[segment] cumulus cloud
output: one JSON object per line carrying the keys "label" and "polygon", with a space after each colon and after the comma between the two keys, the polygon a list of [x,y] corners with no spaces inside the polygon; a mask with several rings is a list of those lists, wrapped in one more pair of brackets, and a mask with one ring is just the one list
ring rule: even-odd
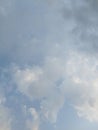
{"label": "cumulus cloud", "polygon": [[40,106],[40,110],[44,117],[50,121],[50,122],[55,123],[56,121],[59,110],[63,107],[65,100],[66,99],[70,100],[69,101],[77,111],[78,114],[88,119],[93,121],[98,119],[96,115],[97,115],[97,100],[98,96],[97,95],[98,91],[97,87],[98,83],[98,73],[97,75],[98,68],[97,70],[98,64],[97,59],[89,56],[84,55],[78,52],[75,52],[71,51],[68,55],[69,58],[65,61],[55,57],[56,58],[51,58],[47,59],[42,67],[34,67],[36,66],[31,67],[27,67],[23,69],[22,69],[18,67],[13,68],[12,73],[12,80],[14,84],[16,84],[18,91],[25,95],[31,100],[36,100],[36,99],[41,101]]}
{"label": "cumulus cloud", "polygon": [[[98,88],[97,90],[98,83],[97,79],[98,75],[97,73],[98,69],[98,64],[97,59],[94,58],[94,59],[88,56],[87,58],[87,56],[75,53],[72,53],[70,58],[69,59],[67,63],[67,68],[66,66],[67,71],[67,75],[69,80],[68,81],[69,86],[67,87],[63,86],[63,92],[65,87],[65,91],[67,91],[69,93],[68,98],[69,98],[76,109],[79,115],[84,117],[91,121],[98,121],[98,119],[96,115],[98,114],[97,108],[98,106],[97,100],[98,96]],[[64,81],[63,85],[66,85],[66,81]]]}
{"label": "cumulus cloud", "polygon": [[57,58],[47,58],[43,67],[32,67],[21,69],[18,67],[13,68],[12,73],[12,80],[14,84],[16,84],[18,91],[19,91],[23,94],[30,98],[30,100],[36,100],[34,99],[41,100],[41,104],[40,108],[42,113],[43,113],[44,117],[51,121],[52,122],[56,122],[57,116],[58,113],[62,106],[63,106],[64,102],[64,94],[63,96],[61,92],[60,94],[59,81],[60,80],[62,80],[65,71],[64,62]]}
{"label": "cumulus cloud", "polygon": [[[23,95],[27,96],[29,100],[33,101],[38,100],[40,101],[40,106],[38,115],[35,110],[31,109],[30,110],[31,115],[34,117],[34,120],[39,120],[43,117],[48,120],[52,123],[55,123],[57,119],[57,116],[60,110],[63,106],[65,102],[65,99],[69,101],[69,102],[75,109],[76,110],[79,117],[83,117],[89,120],[90,121],[98,121],[97,113],[98,104],[97,100],[98,96],[98,88],[97,90],[98,82],[98,73],[97,75],[98,67],[98,63],[96,57],[91,57],[84,54],[78,53],[80,52],[69,51],[68,57],[65,61],[63,58],[57,57],[47,57],[45,62],[44,62],[43,66],[26,66],[22,68],[16,65],[5,71],[9,75],[10,73],[10,79],[13,86],[16,86],[18,91]],[[39,124],[38,126],[35,122],[34,128],[38,130]],[[30,120],[29,120],[27,124],[31,125]]]}

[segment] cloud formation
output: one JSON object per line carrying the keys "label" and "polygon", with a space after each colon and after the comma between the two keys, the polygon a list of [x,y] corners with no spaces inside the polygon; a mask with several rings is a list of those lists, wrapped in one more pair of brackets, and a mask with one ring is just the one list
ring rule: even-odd
{"label": "cloud formation", "polygon": [[[22,113],[21,121],[23,119],[27,129],[34,130],[39,130],[40,128],[41,121],[47,120],[53,124],[56,123],[59,112],[63,107],[65,103],[66,106],[66,100],[71,104],[76,111],[79,116],[88,119],[89,121],[93,121],[98,122],[98,101],[97,103],[98,95],[98,88],[97,90],[98,82],[98,65],[97,58],[98,52],[97,37],[98,33],[97,28],[98,20],[97,15],[98,7],[98,1],[89,0],[75,0],[73,3],[73,0],[55,0],[54,2],[48,3],[51,1],[41,1],[37,0],[37,2],[32,0],[26,1],[21,0],[15,1],[10,0],[9,3],[5,0],[0,2],[0,19],[2,19],[0,25],[1,29],[0,34],[0,79],[1,83],[0,90],[2,91],[0,94],[0,109],[1,113],[0,124],[0,130],[10,130],[13,123],[9,120],[9,116],[15,115],[16,109]],[[22,109],[25,104],[26,108],[25,113],[23,113]],[[38,106],[33,103],[38,101]],[[9,109],[13,113],[10,115]],[[17,103],[19,106],[17,108]]]}
{"label": "cloud formation", "polygon": [[[98,113],[97,109],[98,107],[97,97],[98,89],[97,90],[98,82],[98,73],[97,75],[98,67],[97,69],[98,65],[97,59],[85,56],[86,55],[80,55],[76,53],[77,54],[73,53],[72,52],[71,57],[67,63],[67,70],[69,82],[70,82],[69,85],[71,85],[70,88],[66,88],[65,90],[68,90],[69,94],[71,92],[72,103],[76,109],[79,115],[84,117],[91,121],[98,121],[97,115]],[[66,81],[65,84],[63,85],[66,85]]]}
{"label": "cloud formation", "polygon": [[64,102],[64,94],[63,96],[61,92],[60,94],[60,90],[58,82],[63,78],[64,73],[65,69],[63,64],[61,63],[64,62],[57,58],[50,59],[50,58],[46,60],[44,66],[42,67],[33,67],[22,69],[15,67],[12,71],[12,80],[16,85],[18,90],[23,94],[30,98],[30,100],[36,100],[34,99],[41,100],[41,105],[40,107],[41,111],[47,119],[48,119],[52,122],[56,122],[57,116],[57,114],[62,106],[63,106]]}
{"label": "cloud formation", "polygon": [[50,58],[46,60],[42,67],[33,66],[23,68],[22,69],[16,66],[17,67],[12,68],[11,75],[11,79],[14,85],[17,86],[17,90],[24,95],[26,95],[31,101],[38,100],[40,101],[40,112],[43,114],[44,118],[48,119],[50,122],[55,123],[57,119],[57,116],[59,111],[63,106],[65,102],[65,99],[69,100],[69,103],[71,103],[73,107],[77,110],[78,115],[86,118],[91,121],[98,121],[97,114],[97,107],[98,105],[97,100],[98,96],[97,95],[98,91],[97,87],[98,83],[98,79],[97,68],[98,64],[97,59],[89,56],[84,55],[78,52],[70,52],[69,54],[69,58],[65,61],[58,58],[54,58],[52,59]]}
{"label": "cloud formation", "polygon": [[94,53],[94,56],[97,55],[98,46],[97,45],[97,39],[98,41],[97,36],[98,36],[97,27],[98,19],[96,14],[97,12],[98,1],[96,0],[95,1],[91,0],[90,1],[86,0],[81,1],[75,0],[74,2],[71,0],[69,2],[66,0],[64,6],[62,13],[63,18],[69,22],[70,21],[72,21],[72,24],[73,22],[75,26],[74,27],[71,31],[74,36],[73,42],[76,48],[80,51],[84,53],[93,55]]}
{"label": "cloud formation", "polygon": [[5,99],[4,97],[0,97],[0,130],[10,130],[11,128],[12,116],[11,118],[10,110],[4,105]]}
{"label": "cloud formation", "polygon": [[29,120],[29,119],[26,121],[27,125],[27,129],[28,128],[31,130],[39,130],[39,126],[40,122],[39,116],[35,108],[29,108],[29,110],[28,110],[32,116],[32,120]]}

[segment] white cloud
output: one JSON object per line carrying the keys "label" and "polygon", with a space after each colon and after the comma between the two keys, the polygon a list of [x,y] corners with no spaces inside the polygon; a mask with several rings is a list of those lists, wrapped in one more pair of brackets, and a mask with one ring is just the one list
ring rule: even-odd
{"label": "white cloud", "polygon": [[[79,117],[83,117],[90,121],[91,122],[98,122],[98,103],[95,98],[91,103],[89,102],[84,102],[84,104],[77,106],[75,106],[75,108],[77,111]],[[86,100],[86,99],[85,98],[85,100]]]}
{"label": "white cloud", "polygon": [[[67,68],[66,66],[67,71],[67,75],[70,83],[68,84],[71,86],[65,87],[65,91],[67,91],[71,97],[72,103],[75,107],[78,113],[78,115],[82,117],[82,116],[91,121],[98,121],[98,102],[97,103],[98,95],[98,68],[97,70],[98,64],[97,59],[85,56],[78,53],[72,53],[70,57],[69,56],[69,61],[67,63]],[[66,85],[66,82],[65,83]]]}
{"label": "white cloud", "polygon": [[28,110],[32,117],[32,120],[28,119],[27,118],[26,124],[27,122],[27,128],[29,128],[31,130],[39,130],[40,121],[39,114],[37,112],[35,108],[29,108],[29,110]]}
{"label": "white cloud", "polygon": [[1,98],[0,96],[0,130],[11,130],[11,124],[12,118],[11,120],[10,112],[8,108],[4,106],[5,98],[3,97]]}
{"label": "white cloud", "polygon": [[[98,98],[98,69],[98,63],[96,58],[96,54],[98,54],[98,48],[97,43],[98,39],[97,37],[98,33],[97,28],[98,19],[96,14],[97,6],[97,0],[93,1],[93,0],[88,1],[84,0],[83,1],[77,0],[73,3],[72,0],[65,0],[65,7],[63,11],[64,13],[65,22],[61,19],[59,9],[60,2],[61,1],[57,0],[52,9],[47,8],[47,10],[43,9],[45,13],[40,15],[40,13],[31,18],[32,12],[30,16],[27,14],[30,14],[29,9],[21,19],[21,14],[17,7],[16,11],[8,21],[9,23],[2,24],[5,28],[2,29],[5,30],[4,35],[7,30],[6,34],[8,37],[6,42],[4,36],[4,44],[1,45],[1,58],[4,54],[4,58],[8,55],[10,58],[11,62],[15,61],[18,67],[13,67],[8,70],[9,77],[11,74],[11,82],[15,85],[17,86],[17,90],[24,95],[25,95],[31,100],[40,100],[40,111],[44,118],[48,120],[53,123],[56,123],[58,113],[63,106],[65,99],[69,100],[69,104],[71,102],[77,111],[78,115],[87,119],[91,121],[98,121],[98,110],[97,112],[98,104],[97,100]],[[31,26],[34,21],[36,24],[36,21],[41,21],[41,22],[37,23],[39,27],[34,29],[34,32],[39,31],[38,35],[43,33],[42,37],[42,41],[37,39],[29,40],[28,35],[26,39],[26,43],[24,43],[25,35],[27,35],[29,29],[34,28],[35,25]],[[35,109],[29,109],[34,120],[28,120],[28,125],[31,130],[38,130],[40,117]],[[0,109],[4,115],[4,126],[1,119],[2,129],[5,130],[11,126],[9,122],[6,123],[9,114],[4,114],[7,110],[3,105]],[[5,0],[0,8],[0,12],[4,15],[10,12],[11,4],[11,0],[8,5]],[[19,19],[18,27],[16,20],[19,15]],[[36,7],[41,8],[37,2]],[[45,36],[44,35],[43,31],[47,32]],[[13,47],[13,43],[15,43],[15,48]],[[4,99],[0,101],[1,105]],[[30,20],[26,21],[27,17]],[[15,31],[14,35],[11,34]],[[36,20],[33,20],[36,16]],[[12,33],[10,34],[10,39],[8,34]],[[25,67],[23,69],[23,63]],[[27,6],[29,7],[30,2]],[[39,11],[34,11],[37,13]],[[94,8],[95,6],[96,3],[96,8]],[[60,43],[53,42],[55,41]],[[23,32],[27,31],[27,33]],[[21,11],[24,12],[24,10]]]}
{"label": "white cloud", "polygon": [[41,100],[41,112],[43,113],[44,117],[48,119],[48,120],[52,122],[56,122],[57,116],[58,113],[62,106],[63,106],[64,102],[64,95],[60,92],[59,87],[57,83],[63,76],[65,72],[65,67],[64,62],[57,58],[47,58],[44,65],[41,67],[29,67],[24,69],[20,69],[19,67],[14,68],[12,72],[12,78],[15,84],[16,84],[19,91],[24,94],[30,98],[30,100],[35,100],[33,99]]}
{"label": "white cloud", "polygon": [[8,111],[5,107],[1,106],[0,107],[0,130],[11,130],[11,121]]}
{"label": "white cloud", "polygon": [[[51,57],[46,58],[46,60],[43,65],[44,66],[38,67],[33,66],[31,67],[26,67],[23,69],[16,67],[12,69],[12,81],[17,85],[18,91],[19,91],[25,95],[31,100],[35,100],[36,99],[41,101],[40,104],[40,111],[46,119],[50,121],[51,123],[55,123],[56,122],[58,113],[63,106],[66,98],[70,101],[68,102],[74,105],[73,106],[77,111],[78,115],[87,119],[91,121],[97,121],[98,119],[96,115],[98,114],[97,111],[98,105],[97,100],[98,96],[98,87],[97,89],[98,81],[98,73],[97,66],[98,68],[98,63],[96,58],[92,58],[89,56],[84,55],[78,52],[71,51],[68,55],[69,58],[68,58],[65,62],[63,58]],[[60,80],[64,80],[59,83]]]}
{"label": "white cloud", "polygon": [[[34,67],[36,68],[30,68],[32,69],[28,68],[22,70],[16,67],[14,70],[14,72],[13,79],[16,84],[17,84],[18,90],[24,94],[25,94],[30,97],[32,98],[35,94],[35,98],[37,95],[39,94],[37,94],[39,90],[38,89],[40,88],[36,87],[38,88],[33,87],[35,83],[39,81],[39,78],[42,74],[42,72],[40,68]],[[32,91],[33,88],[34,91]],[[35,89],[37,90],[34,90]]]}
{"label": "white cloud", "polygon": [[51,95],[50,93],[49,97],[47,97],[47,99],[42,101],[41,104],[40,109],[41,107],[41,111],[45,118],[46,119],[52,123],[56,123],[58,114],[61,108],[63,107],[65,99],[64,101],[64,95],[60,94],[59,92],[57,93],[55,89],[52,93],[51,91]]}

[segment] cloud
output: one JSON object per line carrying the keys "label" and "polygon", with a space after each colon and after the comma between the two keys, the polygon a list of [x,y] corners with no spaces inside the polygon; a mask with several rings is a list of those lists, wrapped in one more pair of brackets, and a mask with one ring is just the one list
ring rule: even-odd
{"label": "cloud", "polygon": [[[69,58],[65,61],[56,57],[48,58],[46,60],[42,67],[34,67],[36,66],[31,67],[27,67],[23,69],[19,68],[20,67],[15,67],[12,72],[12,80],[17,87],[18,91],[25,95],[31,100],[40,100],[40,110],[44,117],[45,118],[51,122],[54,123],[56,122],[58,113],[63,106],[65,102],[65,99],[67,99],[77,111],[78,114],[90,120],[96,121],[97,119],[97,112],[97,101],[98,95],[97,97],[98,89],[97,90],[98,79],[97,68],[98,64],[97,59],[89,56],[84,55],[78,52],[71,51],[68,55]],[[92,114],[89,113],[93,112],[92,113]]]}
{"label": "cloud", "polygon": [[[97,100],[98,96],[98,87],[97,89],[98,83],[98,73],[97,75],[98,67],[98,63],[96,58],[92,58],[88,56],[82,55],[78,53],[72,53],[69,58],[66,69],[67,69],[68,82],[66,84],[66,79],[64,82],[62,86],[63,90],[62,88],[63,92],[65,88],[65,93],[68,93],[68,97],[71,101],[73,105],[77,111],[78,115],[81,117],[83,117],[91,121],[98,121],[97,114],[98,114],[97,107],[98,109],[98,104]],[[64,85],[69,85],[65,87]]]}
{"label": "cloud", "polygon": [[9,69],[7,73],[9,74],[10,72],[10,78],[13,85],[17,87],[18,92],[19,92],[23,95],[24,95],[31,101],[33,101],[38,100],[40,103],[39,112],[42,114],[38,116],[40,120],[43,117],[49,121],[49,122],[54,123],[56,122],[58,114],[62,107],[63,107],[64,103],[66,104],[65,100],[69,101],[69,104],[73,104],[72,105],[75,109],[80,117],[84,117],[90,121],[98,121],[97,114],[98,102],[97,104],[98,92],[97,86],[98,84],[98,73],[97,75],[98,67],[98,63],[96,57],[91,57],[81,53],[73,51],[69,51],[68,56],[68,57],[65,61],[63,58],[57,57],[47,57],[43,65],[41,66],[25,66],[24,68],[18,67],[20,66],[15,65]]}
{"label": "cloud", "polygon": [[39,130],[39,126],[40,122],[39,115],[36,110],[35,108],[29,108],[28,112],[31,114],[32,118],[32,120],[27,119],[26,124],[27,122],[27,128],[29,128],[31,130]]}
{"label": "cloud", "polygon": [[[92,102],[94,103],[87,102],[82,105],[76,106],[75,107],[75,108],[77,111],[79,117],[84,117],[91,122],[98,122],[98,102],[94,101]],[[96,100],[96,99],[95,98],[95,100]],[[92,106],[92,104],[93,104],[93,105]]]}
{"label": "cloud", "polygon": [[4,16],[5,17],[9,15],[9,12],[10,14],[12,10],[12,6],[14,5],[14,0],[8,0],[10,1],[5,0],[1,0],[0,3],[0,15]]}
{"label": "cloud", "polygon": [[44,116],[46,118],[50,121],[52,122],[56,122],[57,116],[57,115],[59,111],[63,105],[64,103],[64,95],[61,94],[59,90],[59,80],[61,80],[64,74],[64,65],[60,62],[64,62],[59,60],[61,59],[55,58],[47,58],[44,65],[41,67],[30,67],[22,69],[18,67],[13,68],[12,73],[12,80],[14,84],[16,84],[18,91],[19,91],[23,94],[27,96],[31,100],[41,100],[41,104],[40,109]]}
{"label": "cloud", "polygon": [[54,92],[51,93],[49,97],[46,98],[46,100],[42,100],[40,108],[41,108],[41,111],[44,116],[44,118],[48,120],[49,122],[54,124],[55,123],[56,123],[59,111],[60,111],[63,106],[65,101],[64,96],[59,93],[55,92],[57,91],[55,89]]}
{"label": "cloud", "polygon": [[3,106],[0,106],[0,130],[10,130],[11,128],[11,119],[9,115],[8,109]]}
{"label": "cloud", "polygon": [[[10,110],[6,107],[4,106],[5,98],[4,97],[0,97],[0,130],[10,130],[11,129],[11,125],[12,119],[10,115]],[[0,96],[1,96],[1,95],[0,94]]]}
{"label": "cloud", "polygon": [[[0,71],[1,73],[0,80],[5,86],[0,86],[0,90],[3,89],[3,93],[7,98],[6,104],[7,106],[9,101],[17,106],[17,101],[20,108],[25,104],[27,104],[27,101],[31,103],[27,107],[32,119],[24,116],[24,120],[26,120],[27,125],[29,129],[34,130],[38,130],[41,119],[47,120],[52,123],[56,122],[58,115],[66,100],[74,107],[80,117],[83,117],[91,121],[98,121],[98,111],[97,113],[98,103],[97,101],[98,97],[98,88],[97,90],[98,82],[98,63],[96,57],[98,53],[97,38],[98,33],[97,28],[98,19],[97,16],[97,0],[93,1],[93,0],[88,1],[86,0],[81,1],[79,0],[71,1],[73,0],[66,0],[61,2],[58,0],[52,3],[47,4],[45,1],[41,2],[39,1],[35,2],[33,1],[29,1],[28,4],[22,0],[21,2],[18,1],[16,5],[12,7],[13,4],[9,4],[5,1],[0,7],[0,14],[5,15],[10,14],[11,8],[15,8],[14,9],[9,16],[2,20],[1,26],[2,30],[1,36],[0,53],[2,67]],[[8,109],[3,105],[0,106],[0,111],[2,111],[1,118],[2,129],[6,130],[10,129],[10,121],[8,121],[9,115]],[[34,101],[39,103],[39,111],[32,105]],[[0,92],[0,103],[4,102],[5,98],[1,98],[2,94]],[[52,4],[51,9],[49,4]],[[15,63],[13,66],[10,64]],[[25,100],[21,99],[25,97]],[[18,100],[24,100],[19,102]]]}
{"label": "cloud", "polygon": [[62,13],[64,20],[65,18],[65,23],[68,23],[66,22],[67,20],[70,24],[72,20],[72,22],[75,26],[72,28],[71,29],[71,34],[72,34],[74,38],[73,41],[74,47],[78,49],[78,51],[82,51],[80,52],[85,53],[91,55],[95,55],[93,56],[97,55],[98,48],[97,43],[98,39],[97,38],[98,34],[97,27],[98,20],[96,12],[97,14],[98,2],[97,0],[93,1],[93,0],[88,1],[86,0],[81,1],[79,0],[80,1],[75,0],[73,4],[73,1],[71,0],[69,2],[66,0],[64,6]]}

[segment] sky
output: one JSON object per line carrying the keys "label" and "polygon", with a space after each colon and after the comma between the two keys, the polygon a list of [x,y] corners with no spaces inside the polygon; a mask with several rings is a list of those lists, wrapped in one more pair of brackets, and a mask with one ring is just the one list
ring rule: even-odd
{"label": "sky", "polygon": [[98,130],[98,16],[97,18],[98,10],[98,0],[31,0],[0,0],[0,130],[93,130]]}

